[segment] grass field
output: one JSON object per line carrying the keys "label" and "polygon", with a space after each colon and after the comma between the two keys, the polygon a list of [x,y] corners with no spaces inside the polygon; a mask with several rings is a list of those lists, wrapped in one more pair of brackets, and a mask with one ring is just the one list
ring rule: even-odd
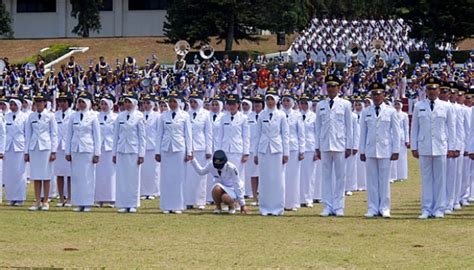
{"label": "grass field", "polygon": [[[114,209],[95,209],[90,213],[75,213],[68,209],[52,208],[50,212],[27,212],[26,207],[14,208],[0,205],[0,268],[17,267],[72,267],[139,268],[346,268],[437,269],[474,268],[473,244],[474,240],[474,205],[442,220],[418,220],[420,205],[420,180],[417,162],[410,158],[410,180],[392,185],[392,219],[365,219],[361,216],[366,212],[366,194],[360,192],[346,199],[346,218],[320,218],[321,204],[312,209],[303,209],[295,213],[287,213],[281,217],[260,217],[256,208],[252,208],[252,215],[213,215],[210,207],[204,211],[194,210],[181,215],[165,215],[158,212],[158,201],[147,201],[137,214],[118,215]],[[32,203],[32,195],[30,190],[27,206]]]}

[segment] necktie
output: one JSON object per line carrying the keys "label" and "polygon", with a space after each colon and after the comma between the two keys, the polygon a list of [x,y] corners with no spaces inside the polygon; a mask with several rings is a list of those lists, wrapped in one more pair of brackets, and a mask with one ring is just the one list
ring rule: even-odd
{"label": "necktie", "polygon": [[145,117],[147,121],[149,116],[149,115],[147,114]]}
{"label": "necktie", "polygon": [[217,115],[215,113],[213,116],[213,121],[214,123],[217,117]]}
{"label": "necktie", "polygon": [[128,121],[130,117],[130,115],[128,113],[126,120]]}
{"label": "necktie", "polygon": [[256,119],[256,121],[258,121],[259,115],[257,113],[255,117]]}
{"label": "necktie", "polygon": [[62,115],[62,119],[66,118],[65,117],[65,113],[63,111]]}
{"label": "necktie", "polygon": [[105,115],[104,118],[104,122],[108,121],[107,120],[107,115]]}
{"label": "necktie", "polygon": [[38,120],[42,119],[41,118],[41,113],[38,113]]}
{"label": "necktie", "polygon": [[303,121],[305,121],[306,117],[306,115],[303,115]]}
{"label": "necktie", "polygon": [[271,120],[273,115],[273,113],[270,113],[269,116],[270,121]]}
{"label": "necktie", "polygon": [[176,115],[176,112],[172,112],[172,119],[174,119]]}
{"label": "necktie", "polygon": [[358,116],[358,120],[360,120],[360,113]]}
{"label": "necktie", "polygon": [[379,115],[380,106],[377,106],[375,107],[376,113],[377,118]]}
{"label": "necktie", "polygon": [[84,120],[83,119],[83,113],[81,113],[80,116],[80,121]]}
{"label": "necktie", "polygon": [[220,176],[221,176],[222,171],[220,170],[218,170],[219,177]]}
{"label": "necktie", "polygon": [[233,121],[234,117],[235,116],[231,116],[231,121]]}
{"label": "necktie", "polygon": [[13,120],[14,122],[16,118],[16,115],[14,115],[12,116]]}
{"label": "necktie", "polygon": [[197,114],[195,111],[193,114],[193,120],[196,118]]}
{"label": "necktie", "polygon": [[332,109],[334,102],[333,98],[332,100],[331,98],[329,102],[330,109]]}
{"label": "necktie", "polygon": [[432,112],[434,109],[434,101],[430,101],[430,108]]}

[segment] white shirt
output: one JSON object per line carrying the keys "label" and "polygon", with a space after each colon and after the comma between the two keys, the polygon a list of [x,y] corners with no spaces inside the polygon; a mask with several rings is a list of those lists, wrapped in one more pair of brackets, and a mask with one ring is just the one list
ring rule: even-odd
{"label": "white shirt", "polygon": [[158,126],[160,115],[158,112],[152,111],[145,111],[143,112],[145,120],[146,138],[146,149],[147,151],[151,150],[155,150],[157,132],[158,130]]}
{"label": "white shirt", "polygon": [[298,151],[298,153],[305,153],[305,131],[302,117],[301,112],[291,109],[287,111],[286,110],[282,110],[285,114],[287,119],[289,130],[289,151]]}
{"label": "white shirt", "polygon": [[145,130],[144,118],[142,113],[136,110],[131,112],[127,111],[124,111],[119,114],[115,122],[114,133],[113,153],[114,157],[117,153],[129,153],[138,154],[139,157],[145,157],[146,142],[145,137],[146,137]]}
{"label": "white shirt", "polygon": [[308,110],[307,112],[301,111],[304,125],[305,137],[305,151],[308,152],[314,152],[315,150],[315,128],[316,114],[309,109]]}
{"label": "white shirt", "polygon": [[245,155],[249,154],[250,135],[250,131],[248,123],[248,117],[238,110],[234,116],[229,112],[225,113],[220,120],[218,131],[218,137],[216,141],[216,150],[222,150],[227,153],[237,153]]}
{"label": "white shirt", "polygon": [[45,109],[40,113],[36,112],[31,113],[27,121],[25,131],[25,143],[26,141],[25,150],[25,154],[29,154],[29,150],[34,150],[37,145],[40,151],[49,150],[54,153],[57,151],[58,143],[57,128],[57,124],[53,114]]}
{"label": "white shirt", "polygon": [[206,154],[212,154],[213,134],[213,130],[211,120],[209,114],[209,112],[203,109],[199,109],[195,111],[193,110],[189,110],[189,115],[192,127],[192,145],[194,151],[205,151]]}
{"label": "white shirt", "polygon": [[[11,149],[15,152],[24,152],[25,142],[25,131],[26,133],[25,124],[28,120],[28,116],[25,112],[18,111],[14,113],[10,111],[5,117],[4,121],[5,121],[4,125],[6,126],[6,141],[5,150],[9,150]],[[15,116],[15,120],[13,120],[13,116]]]}
{"label": "white shirt", "polygon": [[[187,156],[192,155],[192,128],[189,116],[187,112],[181,110],[173,111],[169,110],[162,114],[159,121],[155,151],[156,154],[162,154],[162,152],[176,152],[185,151]],[[172,117],[173,113],[175,113],[175,118]]]}
{"label": "white shirt", "polygon": [[101,137],[101,147],[103,147],[103,150],[108,151],[112,151],[113,147],[114,130],[115,122],[117,118],[117,114],[111,111],[107,112],[109,113],[100,112],[97,117],[98,117],[100,127]]}
{"label": "white shirt", "polygon": [[253,153],[266,153],[268,152],[273,154],[278,153],[283,153],[284,157],[289,155],[289,129],[288,124],[285,113],[277,109],[271,110],[267,109],[260,113],[257,124],[256,137],[256,142],[255,147]]}
{"label": "white shirt", "polygon": [[[65,150],[66,142],[66,137],[68,128],[68,124],[70,120],[70,116],[75,112],[70,108],[69,108],[65,111],[59,110],[55,112],[55,118],[57,123],[58,135],[58,148],[62,150]],[[63,116],[64,113],[64,118]]]}
{"label": "white shirt", "polygon": [[[71,152],[89,153],[93,153],[95,156],[99,156],[101,153],[101,141],[99,121],[98,120],[95,112],[91,111],[81,112],[82,111],[77,111],[70,116],[66,137],[66,142],[65,155],[71,155]],[[82,114],[82,120],[80,119]]]}

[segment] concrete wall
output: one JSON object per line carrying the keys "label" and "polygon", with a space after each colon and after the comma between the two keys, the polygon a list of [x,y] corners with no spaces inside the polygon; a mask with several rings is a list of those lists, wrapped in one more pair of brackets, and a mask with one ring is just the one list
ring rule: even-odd
{"label": "concrete wall", "polygon": [[[56,12],[46,13],[17,13],[17,0],[2,0],[6,5],[7,10],[9,10],[12,18],[12,26],[15,38],[54,38],[77,37],[72,31],[78,21],[70,15],[72,7],[69,0],[56,0]],[[166,14],[166,10],[136,11],[128,11],[128,0],[113,0],[113,11],[104,11],[100,13],[102,28],[99,33],[91,33],[91,37],[149,36],[160,36],[164,35],[163,26]]]}

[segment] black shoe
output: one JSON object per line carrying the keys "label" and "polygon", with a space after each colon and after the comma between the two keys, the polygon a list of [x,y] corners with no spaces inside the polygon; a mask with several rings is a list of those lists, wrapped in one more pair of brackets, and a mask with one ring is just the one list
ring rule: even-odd
{"label": "black shoe", "polygon": [[188,209],[193,209],[194,208],[193,205],[188,205],[187,204],[186,209],[190,210]]}
{"label": "black shoe", "polygon": [[318,204],[322,202],[318,199],[314,199],[313,202],[314,203]]}

